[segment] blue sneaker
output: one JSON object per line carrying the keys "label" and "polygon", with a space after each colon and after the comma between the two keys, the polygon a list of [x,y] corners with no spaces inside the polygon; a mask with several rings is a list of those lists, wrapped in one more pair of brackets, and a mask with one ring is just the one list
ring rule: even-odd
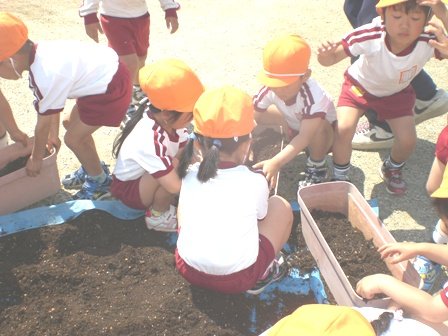
{"label": "blue sneaker", "polygon": [[99,183],[95,181],[88,176],[86,176],[85,181],[82,186],[81,190],[71,197],[75,200],[95,200],[100,198],[105,194],[109,193],[111,182],[112,184],[112,179],[110,175],[107,175],[106,179],[103,183]]}
{"label": "blue sneaker", "polygon": [[280,251],[269,268],[267,270],[265,275],[263,279],[258,280],[254,287],[246,291],[246,293],[254,295],[258,295],[272,283],[280,280],[287,275],[289,268],[286,259],[285,255]]}
{"label": "blue sneaker", "polygon": [[433,262],[425,257],[423,256],[417,256],[414,261],[413,265],[423,281],[423,285],[421,289],[427,292],[431,292],[436,281],[441,272],[441,265]]}
{"label": "blue sneaker", "polygon": [[[83,167],[81,166],[80,168],[70,174],[66,175],[62,180],[61,182],[65,189],[80,189],[85,181],[87,174]],[[101,165],[106,175],[110,175],[110,172],[109,167],[105,162],[101,161]]]}

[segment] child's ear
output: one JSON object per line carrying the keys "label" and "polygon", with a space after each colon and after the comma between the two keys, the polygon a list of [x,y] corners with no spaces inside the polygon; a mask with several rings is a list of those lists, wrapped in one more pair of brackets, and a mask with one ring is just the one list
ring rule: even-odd
{"label": "child's ear", "polygon": [[383,22],[384,20],[384,8],[376,8],[376,11],[381,18]]}
{"label": "child's ear", "polygon": [[311,76],[312,72],[312,71],[309,67],[303,76],[303,82],[307,81]]}

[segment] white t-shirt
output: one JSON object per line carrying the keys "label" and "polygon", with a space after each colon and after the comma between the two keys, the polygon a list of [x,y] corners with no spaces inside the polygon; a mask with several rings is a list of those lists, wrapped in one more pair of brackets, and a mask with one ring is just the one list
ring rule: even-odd
{"label": "white t-shirt", "polygon": [[64,108],[67,99],[74,99],[86,96],[105,93],[110,82],[117,71],[119,63],[118,56],[114,50],[106,46],[92,42],[66,41],[43,41],[38,43],[32,57],[29,74],[29,83],[35,97],[34,105],[39,114],[49,114],[59,112]]}
{"label": "white t-shirt", "polygon": [[285,102],[278,97],[274,92],[267,87],[262,87],[258,94],[253,98],[255,110],[258,112],[265,112],[270,105],[275,105],[277,108],[283,115],[290,128],[297,131],[300,131],[300,124],[302,119],[321,118],[326,119],[332,124],[336,119],[336,111],[332,99],[319,85],[315,80],[310,78],[303,85],[296,97],[294,101],[289,102]]}
{"label": "white t-shirt", "polygon": [[432,34],[422,33],[417,40],[415,46],[406,52],[399,56],[392,53],[389,49],[386,43],[386,33],[384,25],[381,20],[381,17],[377,17],[370,23],[357,28],[342,39],[342,43],[347,54],[351,56],[360,56],[347,70],[348,74],[372,95],[379,97],[389,96],[401,91],[409,86],[414,77],[420,72],[423,67],[434,55],[434,48],[429,45],[428,41],[435,38]]}
{"label": "white t-shirt", "polygon": [[228,275],[242,270],[252,265],[257,260],[259,245],[258,220],[262,219],[267,215],[269,191],[268,184],[264,176],[259,172],[255,172],[243,165],[227,164],[228,168],[218,169],[217,176],[204,183],[196,179],[199,163],[190,166],[187,176],[183,179],[180,194],[178,210],[178,222],[180,229],[177,245],[179,254],[187,264],[196,269],[205,273],[215,275]]}
{"label": "white t-shirt", "polygon": [[172,160],[181,148],[185,145],[188,138],[188,134],[185,128],[177,130],[174,136],[169,134],[152,118],[145,112],[142,118],[126,138],[123,143],[118,156],[113,174],[121,181],[135,180],[147,172],[157,178],[164,176],[173,170],[173,165]]}
{"label": "white t-shirt", "polygon": [[[140,17],[149,11],[145,0],[125,0],[127,1],[119,0],[84,0],[79,10],[79,13],[81,17],[98,12],[105,15],[123,18],[129,18]],[[168,9],[176,9],[181,8],[179,4],[173,0],[159,0],[161,8],[165,11]]]}

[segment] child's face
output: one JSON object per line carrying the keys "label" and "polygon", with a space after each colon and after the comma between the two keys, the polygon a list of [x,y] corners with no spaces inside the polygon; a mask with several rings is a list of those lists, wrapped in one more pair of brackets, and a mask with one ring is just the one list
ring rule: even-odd
{"label": "child's face", "polygon": [[181,113],[180,117],[170,125],[173,129],[181,129],[187,127],[189,123],[193,120],[193,114],[192,112],[186,113]]}
{"label": "child's face", "polygon": [[283,87],[272,87],[270,88],[275,94],[277,96],[283,101],[286,102],[296,97],[302,86],[305,80],[304,81],[304,76],[301,76],[297,81],[293,83]]}
{"label": "child's face", "polygon": [[399,49],[398,52],[412,45],[423,31],[426,23],[426,16],[424,11],[419,7],[409,10],[406,14],[405,5],[399,4],[392,6],[386,8],[384,18],[386,31],[388,35],[390,44],[393,49]]}

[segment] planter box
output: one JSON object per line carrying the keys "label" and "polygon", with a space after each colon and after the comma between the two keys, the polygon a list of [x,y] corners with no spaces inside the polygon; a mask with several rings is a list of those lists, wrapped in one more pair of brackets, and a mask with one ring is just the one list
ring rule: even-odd
{"label": "planter box", "polygon": [[[374,245],[378,247],[386,243],[397,242],[376,215],[355,186],[347,182],[329,182],[305,187],[298,191],[298,200],[301,210],[302,231],[307,245],[315,260],[334,298],[339,305],[362,307],[367,306],[385,308],[391,303],[389,298],[365,301],[356,294],[333,253],[329,247],[318,227],[310,213],[313,209],[317,209],[328,212],[336,212],[345,215],[353,226],[363,233],[366,240],[372,239]],[[385,262],[388,268],[393,276],[416,287],[420,287],[421,279],[410,262],[406,261],[395,265]]]}
{"label": "planter box", "polygon": [[[31,177],[27,176],[25,168],[21,168],[1,177],[0,178],[0,215],[2,215],[19,210],[54,194],[60,189],[60,182],[56,159],[58,155],[54,152],[44,158],[40,174],[36,177]],[[14,143],[4,148],[0,149],[0,169],[4,168],[7,164],[19,158],[30,154],[32,149],[32,142],[27,147],[23,147],[21,143]]]}

